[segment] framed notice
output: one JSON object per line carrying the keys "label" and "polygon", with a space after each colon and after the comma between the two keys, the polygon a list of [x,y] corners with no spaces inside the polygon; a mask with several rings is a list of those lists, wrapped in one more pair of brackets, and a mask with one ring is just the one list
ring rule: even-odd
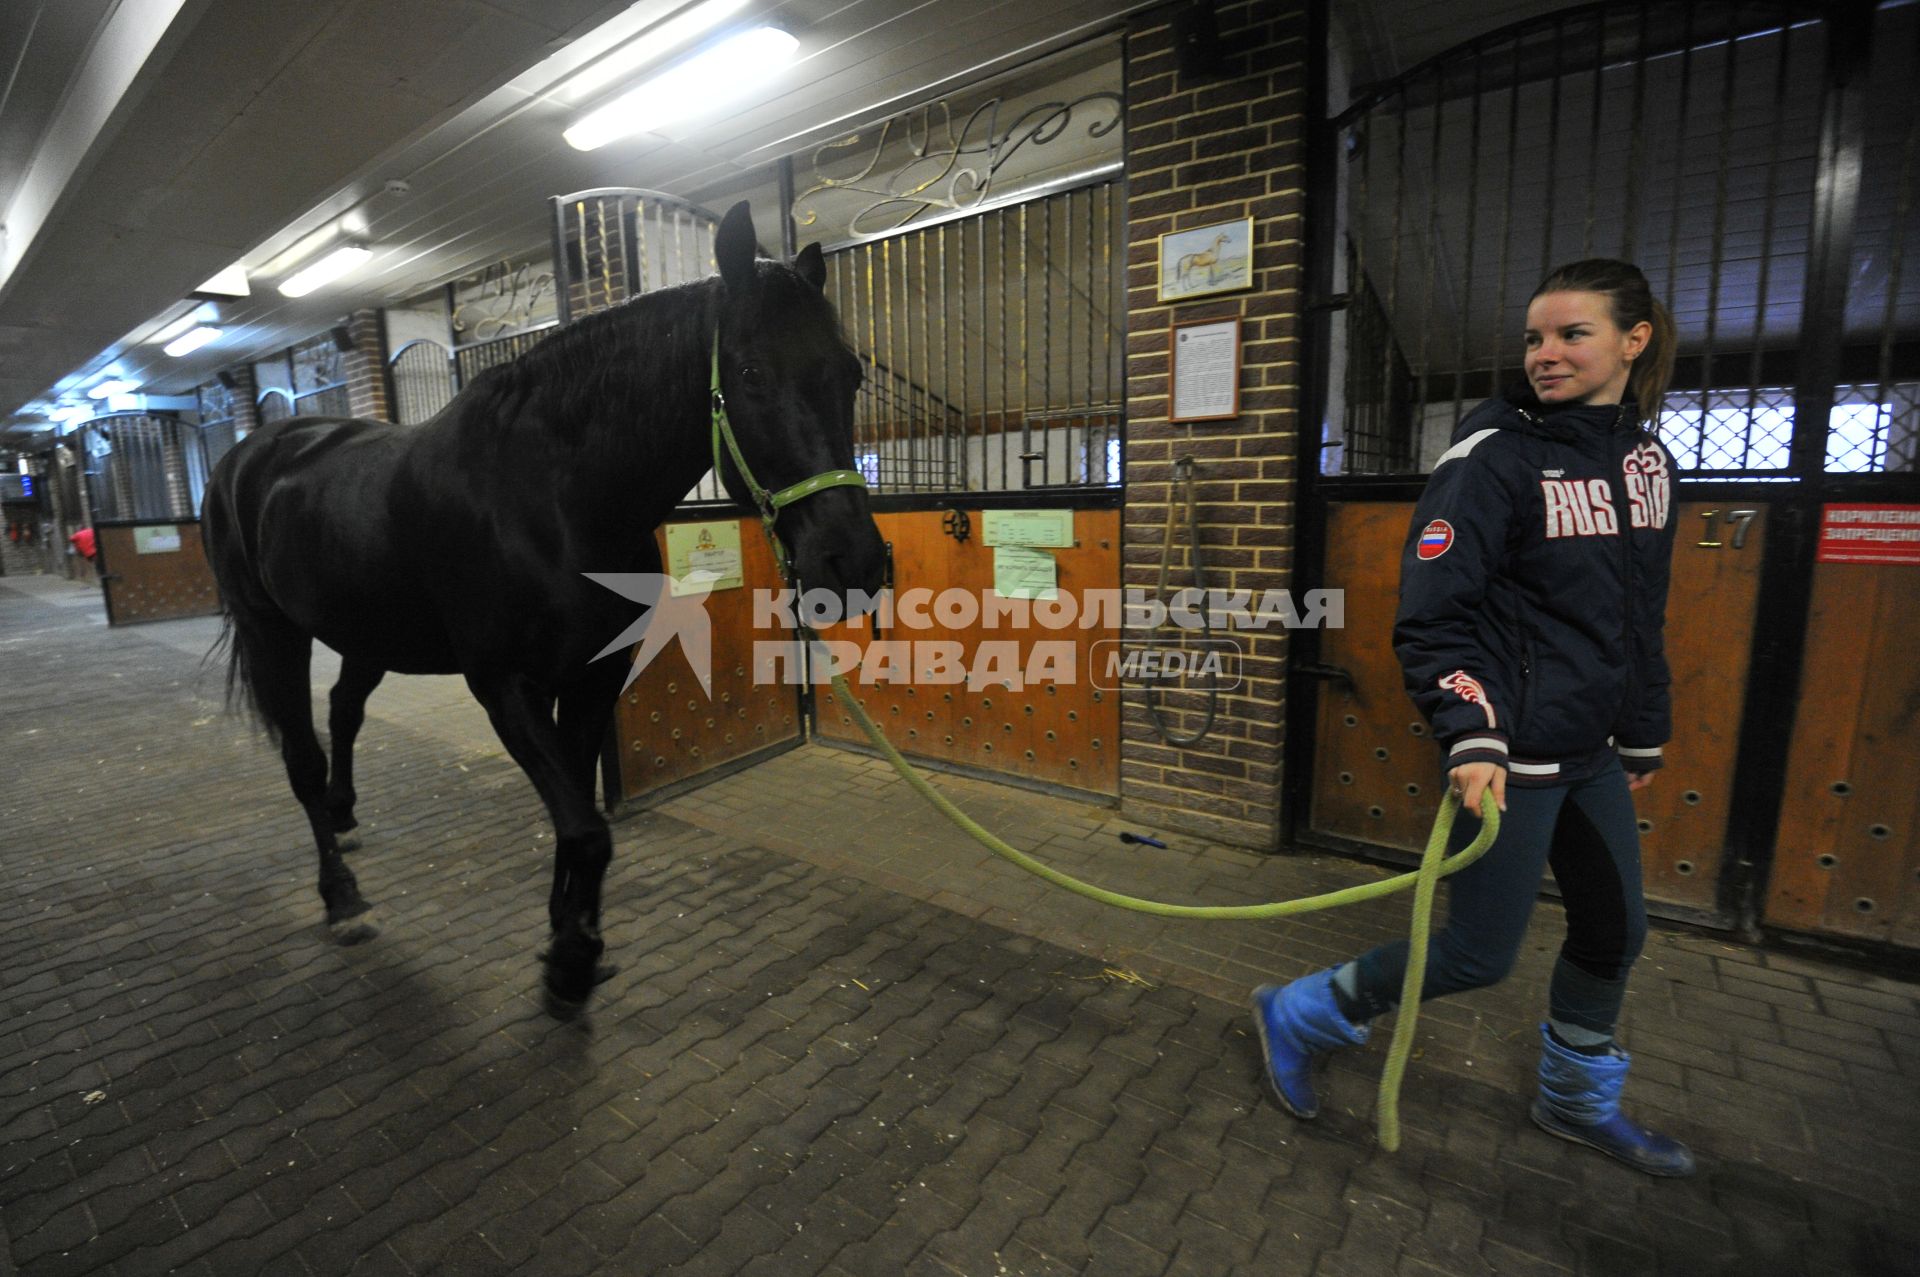
{"label": "framed notice", "polygon": [[1177,422],[1230,419],[1239,415],[1240,345],[1240,321],[1237,317],[1215,321],[1175,324],[1171,331],[1171,368],[1170,420]]}

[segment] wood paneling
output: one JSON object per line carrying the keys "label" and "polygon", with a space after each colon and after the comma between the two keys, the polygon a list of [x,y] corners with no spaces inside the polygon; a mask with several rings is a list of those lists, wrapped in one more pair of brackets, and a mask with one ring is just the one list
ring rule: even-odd
{"label": "wood paneling", "polygon": [[[1036,641],[1068,641],[1075,645],[1072,678],[1009,688],[1002,682],[971,687],[966,683],[930,683],[922,646],[913,682],[850,675],[857,699],[903,753],[1105,794],[1119,793],[1119,696],[1091,685],[1090,664],[1095,643],[1118,638],[1118,627],[1048,629],[1036,623],[1023,628],[942,625],[929,613],[930,626],[913,629],[902,621],[880,637],[901,643],[958,642],[964,667],[977,669],[981,642],[1014,643],[1022,671]],[[993,583],[993,550],[980,542],[981,511],[971,508],[972,539],[959,544],[941,529],[942,510],[879,514],[881,533],[893,546],[896,602],[910,590],[959,588],[980,599]],[[1119,588],[1118,510],[1083,510],[1075,513],[1075,546],[1054,551],[1062,593]],[[830,688],[821,688],[818,721],[822,737],[864,743],[865,737]],[[872,624],[865,621],[822,630],[822,638],[872,642]]]}
{"label": "wood paneling", "polygon": [[[658,653],[618,700],[615,725],[622,799],[633,799],[692,778],[753,753],[800,739],[799,688],[774,680],[782,672],[773,658],[763,657],[755,665],[754,642],[782,642],[792,637],[784,628],[753,630],[752,599],[755,591],[779,589],[772,556],[757,519],[739,520],[744,586],[710,593],[705,604],[712,631],[711,696],[703,692],[688,660],[677,644]],[[666,562],[664,528],[655,536]]]}
{"label": "wood paneling", "polygon": [[[1648,899],[1712,912],[1722,869],[1763,555],[1766,547],[1766,509],[1755,506],[1738,507],[1757,510],[1738,546],[1725,503],[1675,502],[1674,517],[1680,520],[1674,553],[1666,632],[1668,657],[1673,676],[1673,737],[1654,785],[1635,794]],[[1714,535],[1705,535],[1712,511]]]}
{"label": "wood paneling", "polygon": [[1419,850],[1424,844],[1442,788],[1439,755],[1419,714],[1406,694],[1390,639],[1397,602],[1400,551],[1413,510],[1412,503],[1336,503],[1329,508],[1325,578],[1328,587],[1345,590],[1345,626],[1323,633],[1321,661],[1347,671],[1352,683],[1329,680],[1321,684],[1315,748],[1312,829],[1396,849]]}
{"label": "wood paneling", "polygon": [[[115,625],[217,614],[220,610],[217,586],[205,557],[198,521],[145,525],[100,525],[96,527],[97,565],[102,577],[109,622]],[[181,546],[176,550],[142,554],[137,550],[136,533],[142,531],[177,532]]]}
{"label": "wood paneling", "polygon": [[1803,675],[1764,921],[1772,925],[1911,946],[1920,945],[1920,663],[1920,566],[1817,563]]}

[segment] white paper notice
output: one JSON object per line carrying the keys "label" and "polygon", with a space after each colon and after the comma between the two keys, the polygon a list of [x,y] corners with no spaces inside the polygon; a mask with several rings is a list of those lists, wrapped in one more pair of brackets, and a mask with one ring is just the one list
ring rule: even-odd
{"label": "white paper notice", "polygon": [[1174,337],[1172,421],[1226,417],[1234,414],[1237,368],[1238,319],[1230,319],[1216,323],[1177,328]]}

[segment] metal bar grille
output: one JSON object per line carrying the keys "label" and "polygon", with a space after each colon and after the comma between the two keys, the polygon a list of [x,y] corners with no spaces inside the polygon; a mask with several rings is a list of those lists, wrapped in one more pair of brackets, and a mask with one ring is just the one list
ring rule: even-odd
{"label": "metal bar grille", "polygon": [[418,339],[403,346],[389,360],[395,396],[396,421],[403,426],[419,424],[433,417],[450,402],[457,390],[457,376],[452,353],[448,348],[429,339]]}
{"label": "metal bar grille", "polygon": [[455,347],[453,352],[454,374],[458,386],[463,387],[471,383],[472,379],[488,368],[514,360],[544,339],[552,325],[504,337]]}
{"label": "metal bar grille", "polygon": [[[1794,408],[1828,32],[1817,11],[1751,2],[1572,8],[1480,39],[1368,94],[1338,121],[1346,139],[1348,301],[1344,361],[1328,371],[1347,398],[1321,467],[1325,474],[1415,474],[1429,468],[1475,403],[1517,382],[1522,315],[1534,283],[1580,253],[1636,259],[1676,318],[1680,355],[1661,425],[1683,462],[1711,478],[1789,476]],[[1831,419],[1804,427],[1827,433],[1829,472],[1876,473],[1916,469],[1913,418],[1920,393],[1920,278],[1910,265],[1920,246],[1914,194],[1920,155],[1911,80],[1920,15],[1913,6],[1883,6],[1876,12],[1870,117],[1846,320],[1845,371]]]}
{"label": "metal bar grille", "polygon": [[94,521],[185,520],[196,517],[209,465],[201,431],[172,418],[132,414],[93,419],[79,429],[80,448]]}
{"label": "metal bar grille", "polygon": [[1106,182],[837,250],[829,258],[828,290],[867,372],[855,413],[857,461],[875,492],[927,494],[1119,486],[1125,391],[1114,335],[1125,314],[1112,248],[1125,237],[1116,183]]}

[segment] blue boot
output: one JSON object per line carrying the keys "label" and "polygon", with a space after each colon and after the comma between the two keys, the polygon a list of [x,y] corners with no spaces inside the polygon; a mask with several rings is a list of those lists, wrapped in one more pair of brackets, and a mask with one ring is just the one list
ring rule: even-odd
{"label": "blue boot", "polygon": [[1638,1170],[1655,1176],[1684,1177],[1695,1171],[1694,1157],[1686,1145],[1642,1128],[1621,1113],[1619,1100],[1630,1066],[1630,1056],[1614,1047],[1607,1055],[1584,1055],[1556,1041],[1543,1023],[1538,1097],[1531,1107],[1532,1120],[1544,1130],[1560,1138],[1592,1147]]}
{"label": "blue boot", "polygon": [[1252,1004],[1257,1031],[1264,1050],[1270,1087],[1282,1108],[1299,1119],[1316,1117],[1318,1103],[1309,1072],[1314,1058],[1336,1047],[1363,1044],[1369,1036],[1368,1026],[1352,1024],[1339,1010],[1332,987],[1332,970],[1325,970],[1285,985],[1265,985],[1253,991]]}

